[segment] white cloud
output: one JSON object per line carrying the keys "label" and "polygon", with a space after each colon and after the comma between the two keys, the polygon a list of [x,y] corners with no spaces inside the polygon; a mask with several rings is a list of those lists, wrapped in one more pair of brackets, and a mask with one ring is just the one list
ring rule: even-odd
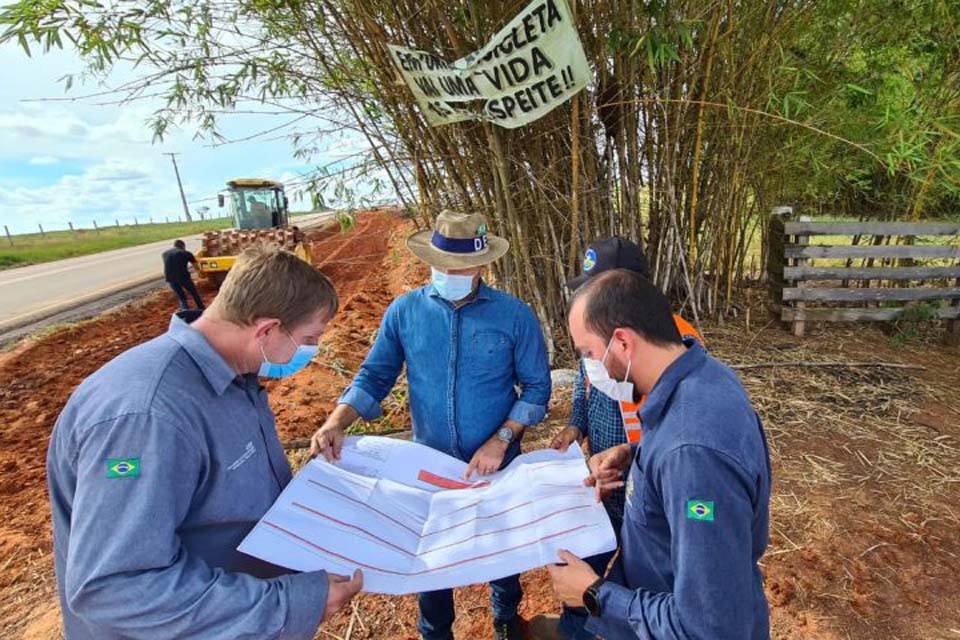
{"label": "white cloud", "polygon": [[36,156],[29,159],[29,165],[34,166],[45,166],[58,164],[61,160],[55,156]]}
{"label": "white cloud", "polygon": [[100,224],[110,223],[115,219],[131,222],[135,216],[142,221],[152,217],[158,222],[169,216],[177,217],[177,197],[157,197],[169,191],[166,179],[151,168],[122,160],[112,160],[92,165],[80,173],[64,175],[52,183],[44,186],[17,186],[9,188],[0,185],[0,203],[6,217],[16,222],[10,227],[19,231],[32,230],[40,222],[47,228],[65,227],[69,221],[80,227],[90,227],[95,219]]}
{"label": "white cloud", "polygon": [[[0,96],[0,224],[8,224],[13,232],[33,231],[40,222],[46,228],[65,228],[68,221],[88,228],[94,219],[101,224],[153,217],[157,221],[182,214],[182,206],[170,159],[164,152],[175,152],[190,209],[210,205],[212,215],[217,214],[216,195],[228,179],[241,176],[272,178],[292,185],[305,182],[303,176],[314,168],[340,160],[349,165],[353,155],[367,147],[365,139],[350,130],[320,143],[321,153],[308,165],[294,159],[290,143],[285,139],[257,140],[212,148],[193,138],[193,130],[170,130],[163,143],[153,145],[148,120],[161,101],[149,101],[123,105],[103,105],[88,101],[35,100],[63,96],[63,86],[56,81],[65,74],[76,73],[82,65],[73,53],[57,51],[28,58],[12,43],[0,46],[0,68],[17,70],[6,77]],[[236,115],[223,122],[229,139],[241,139],[283,123],[283,116]],[[308,205],[295,187],[290,189],[291,204],[299,210]],[[92,93],[105,88],[94,84],[75,87],[69,96]],[[129,69],[110,76],[114,86],[133,77]]]}

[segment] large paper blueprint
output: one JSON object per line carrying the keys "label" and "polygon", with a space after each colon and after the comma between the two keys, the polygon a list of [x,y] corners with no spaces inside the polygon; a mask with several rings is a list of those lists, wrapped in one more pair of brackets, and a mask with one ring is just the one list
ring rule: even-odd
{"label": "large paper blueprint", "polygon": [[582,452],[574,445],[564,454],[548,449],[519,456],[506,470],[469,483],[461,480],[467,464],[422,445],[384,437],[347,438],[340,463],[333,465],[316,459],[305,466],[242,543],[238,550],[277,565],[300,571],[324,570],[347,575],[357,568],[364,570],[364,591],[392,594],[414,593],[484,582],[559,561],[558,549],[568,549],[580,558],[611,550],[616,546],[614,533],[603,507],[596,502],[593,490],[581,484],[588,473]]}

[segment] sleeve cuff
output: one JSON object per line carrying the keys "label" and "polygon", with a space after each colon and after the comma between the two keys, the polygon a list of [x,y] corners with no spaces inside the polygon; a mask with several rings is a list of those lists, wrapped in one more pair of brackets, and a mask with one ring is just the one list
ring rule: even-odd
{"label": "sleeve cuff", "polygon": [[622,627],[629,620],[631,604],[637,593],[621,585],[606,580],[599,589],[599,596],[602,616],[598,618],[589,617],[585,626],[586,631],[602,636],[610,635],[609,630],[614,627]]}
{"label": "sleeve cuff", "polygon": [[508,419],[514,421],[527,427],[537,424],[542,421],[546,414],[546,408],[542,405],[538,405],[525,402],[517,399],[508,415]]}
{"label": "sleeve cuff", "polygon": [[382,414],[382,410],[379,404],[371,395],[361,388],[354,384],[347,388],[338,401],[341,404],[347,404],[354,408],[361,416],[365,420],[369,422],[379,418]]}
{"label": "sleeve cuff", "polygon": [[328,589],[328,577],[324,570],[283,576],[277,578],[286,594],[287,614],[281,638],[293,640],[313,640],[324,616]]}
{"label": "sleeve cuff", "polygon": [[584,411],[578,411],[575,407],[571,414],[569,421],[570,425],[578,428],[583,436],[587,436],[587,423],[586,416]]}

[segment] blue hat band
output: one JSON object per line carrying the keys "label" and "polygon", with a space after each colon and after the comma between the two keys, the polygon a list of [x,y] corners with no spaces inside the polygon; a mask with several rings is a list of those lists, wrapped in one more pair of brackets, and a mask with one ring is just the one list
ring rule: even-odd
{"label": "blue hat band", "polygon": [[436,248],[445,252],[457,254],[469,254],[482,253],[486,251],[488,245],[486,233],[482,235],[472,238],[450,238],[443,235],[438,232],[434,231],[431,240],[431,244]]}

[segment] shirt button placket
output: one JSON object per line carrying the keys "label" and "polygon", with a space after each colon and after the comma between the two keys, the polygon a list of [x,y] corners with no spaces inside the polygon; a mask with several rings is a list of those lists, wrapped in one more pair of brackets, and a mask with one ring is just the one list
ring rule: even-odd
{"label": "shirt button placket", "polygon": [[459,446],[459,440],[457,435],[456,422],[457,364],[459,356],[460,309],[452,309],[450,344],[450,353],[448,365],[448,382],[447,395],[448,407],[447,424],[451,453],[457,457],[462,458]]}

